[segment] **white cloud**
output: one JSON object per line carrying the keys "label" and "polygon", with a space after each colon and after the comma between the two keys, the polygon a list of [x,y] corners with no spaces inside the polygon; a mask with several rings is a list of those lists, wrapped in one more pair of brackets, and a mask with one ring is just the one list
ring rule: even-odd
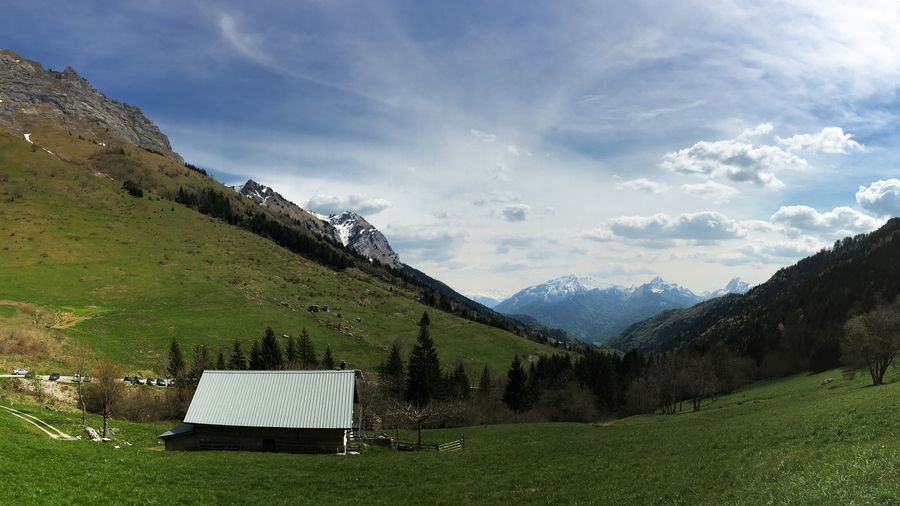
{"label": "white cloud", "polygon": [[674,217],[661,213],[650,216],[624,216],[612,219],[609,223],[610,230],[617,236],[634,239],[650,240],[683,239],[706,241],[715,240],[733,239],[742,237],[747,233],[738,223],[717,212],[707,211],[696,213],[687,213]]}
{"label": "white cloud", "polygon": [[507,152],[513,156],[518,157],[522,155],[521,150],[519,146],[514,144],[512,144],[507,146]]}
{"label": "white cloud", "polygon": [[732,187],[712,181],[696,184],[685,184],[681,186],[682,191],[691,196],[708,200],[721,204],[729,201],[740,193],[738,190]]}
{"label": "white cloud", "polygon": [[807,161],[776,146],[764,145],[757,147],[746,143],[733,140],[715,141],[716,142],[701,141],[688,148],[666,154],[660,164],[662,168],[679,173],[712,176],[723,176],[735,182],[748,182],[761,186],[777,189],[785,186],[775,175],[776,171],[807,168]]}
{"label": "white cloud", "polygon": [[880,216],[900,216],[900,180],[894,178],[886,180],[879,180],[874,182],[867,187],[861,185],[856,194],[856,200],[860,207],[870,212],[875,213]]}
{"label": "white cloud", "polygon": [[792,233],[816,233],[826,237],[840,237],[873,230],[881,225],[882,221],[848,207],[838,207],[828,212],[820,212],[811,207],[802,205],[782,206],[773,216],[772,214],[771,221],[783,225]]}
{"label": "white cloud", "polygon": [[746,129],[735,139],[741,141],[747,141],[757,137],[769,134],[775,127],[770,123],[762,123],[755,127]]}
{"label": "white cloud", "polygon": [[581,232],[578,236],[579,238],[593,241],[598,242],[607,242],[613,240],[613,233],[607,228],[602,227],[598,227],[587,231]]}
{"label": "white cloud", "polygon": [[474,136],[479,140],[485,143],[492,143],[496,141],[497,137],[495,134],[490,133],[486,132],[476,129],[470,129],[470,133]]}
{"label": "white cloud", "polygon": [[852,139],[852,135],[843,131],[841,127],[824,127],[820,132],[812,134],[798,134],[788,138],[778,138],[778,142],[792,150],[806,150],[831,154],[846,154],[850,151],[863,149],[863,145]]}
{"label": "white cloud", "polygon": [[256,35],[246,32],[240,30],[236,18],[224,13],[220,13],[218,20],[218,25],[221,35],[230,46],[235,49],[238,53],[260,65],[269,69],[278,71],[282,70],[270,54],[263,49],[260,38]]}
{"label": "white cloud", "polygon": [[668,189],[668,185],[647,179],[648,178],[639,178],[619,183],[616,185],[617,189],[623,190],[640,191],[656,194],[660,194],[666,192]]}
{"label": "white cloud", "polygon": [[503,207],[501,214],[506,220],[511,222],[524,221],[527,219],[527,215],[530,209],[530,206],[523,204],[510,204]]}
{"label": "white cloud", "polygon": [[338,214],[344,211],[352,211],[364,216],[376,214],[390,207],[390,202],[385,199],[356,195],[339,196],[331,195],[323,195],[319,194],[312,197],[305,203],[304,208],[322,214]]}
{"label": "white cloud", "polygon": [[783,263],[799,259],[813,254],[825,247],[827,245],[811,236],[802,236],[793,240],[758,243],[753,243],[745,245],[741,250],[744,255],[755,260],[772,263]]}

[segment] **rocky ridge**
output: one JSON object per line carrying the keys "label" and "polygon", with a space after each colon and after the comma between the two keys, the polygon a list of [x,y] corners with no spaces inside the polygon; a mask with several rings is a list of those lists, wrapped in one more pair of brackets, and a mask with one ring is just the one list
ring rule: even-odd
{"label": "rocky ridge", "polygon": [[393,251],[385,236],[361,216],[351,211],[329,216],[319,215],[304,209],[287,199],[269,187],[256,182],[251,179],[244,184],[231,187],[238,193],[283,217],[286,221],[302,225],[315,234],[326,238],[364,257],[394,268],[399,268],[403,266],[397,253]]}
{"label": "rocky ridge", "polygon": [[182,158],[173,152],[168,138],[136,107],[109,98],[95,89],[90,83],[69,66],[61,72],[46,69],[39,63],[24,59],[12,51],[0,50],[0,125],[22,134],[29,133],[36,121],[46,119],[88,138],[102,138],[109,135],[149,150],[155,151],[182,164]]}

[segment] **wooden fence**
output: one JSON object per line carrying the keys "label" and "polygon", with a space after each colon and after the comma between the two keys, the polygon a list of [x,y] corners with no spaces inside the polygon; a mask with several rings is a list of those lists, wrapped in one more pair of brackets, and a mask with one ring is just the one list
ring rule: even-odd
{"label": "wooden fence", "polygon": [[375,444],[387,446],[398,451],[430,451],[441,452],[456,451],[465,449],[465,443],[464,436],[460,436],[460,439],[444,443],[430,442],[423,441],[420,446],[417,441],[404,441],[397,439],[384,436],[380,437],[371,437],[363,436],[359,439]]}

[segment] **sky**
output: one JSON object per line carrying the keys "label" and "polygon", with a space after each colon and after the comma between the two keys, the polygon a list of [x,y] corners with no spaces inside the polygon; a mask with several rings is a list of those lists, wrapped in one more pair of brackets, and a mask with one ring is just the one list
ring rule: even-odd
{"label": "sky", "polygon": [[720,288],[735,276],[757,285],[778,270],[847,236],[874,230],[900,211],[898,107],[900,103],[900,5],[895,1],[648,2],[412,1],[80,1],[66,4],[36,0],[6,4],[0,19],[1,45],[58,70],[70,65],[107,96],[139,106],[168,135],[175,150],[228,185],[251,178],[269,186],[301,206],[324,214],[354,209],[382,231],[402,259],[466,294],[505,297],[524,287],[567,274],[590,276],[602,283],[626,285],[645,282],[657,275],[698,292]]}

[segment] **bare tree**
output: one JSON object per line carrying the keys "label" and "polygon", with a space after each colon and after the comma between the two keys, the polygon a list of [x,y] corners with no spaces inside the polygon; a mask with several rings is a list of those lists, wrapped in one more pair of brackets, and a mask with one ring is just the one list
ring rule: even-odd
{"label": "bare tree", "polygon": [[446,402],[433,401],[427,404],[418,405],[413,402],[405,403],[396,402],[394,407],[393,414],[404,418],[416,426],[418,434],[417,445],[418,450],[422,448],[422,428],[427,422],[450,415],[455,409],[454,403]]}
{"label": "bare tree", "polygon": [[71,360],[75,368],[75,372],[78,377],[77,385],[78,401],[82,411],[81,421],[83,428],[86,424],[86,406],[83,394],[83,385],[92,357],[87,348],[81,345],[75,345],[71,353]]}
{"label": "bare tree", "polygon": [[113,405],[119,400],[122,395],[124,384],[122,380],[121,371],[117,364],[106,357],[95,365],[92,375],[93,381],[101,399],[103,415],[103,438],[108,437],[109,421]]}
{"label": "bare tree", "polygon": [[850,370],[868,370],[872,379],[873,385],[881,385],[887,369],[892,365],[900,348],[900,299],[892,305],[878,308],[870,312],[852,318],[845,324],[843,337],[841,341],[841,350],[842,358]]}

